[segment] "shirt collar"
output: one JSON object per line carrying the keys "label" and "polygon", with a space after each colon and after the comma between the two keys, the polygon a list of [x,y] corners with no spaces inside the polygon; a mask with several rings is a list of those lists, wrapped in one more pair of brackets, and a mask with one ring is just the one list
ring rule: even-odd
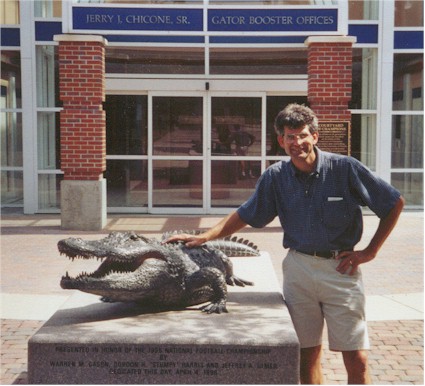
{"label": "shirt collar", "polygon": [[[321,150],[316,146],[314,146],[314,149],[316,153],[317,160],[315,172],[314,170],[311,174],[311,175],[315,175],[317,178],[320,174],[320,170],[322,169],[323,159],[323,154]],[[292,162],[291,160],[290,163],[291,169],[293,177],[294,176],[300,176],[304,174],[296,168]]]}

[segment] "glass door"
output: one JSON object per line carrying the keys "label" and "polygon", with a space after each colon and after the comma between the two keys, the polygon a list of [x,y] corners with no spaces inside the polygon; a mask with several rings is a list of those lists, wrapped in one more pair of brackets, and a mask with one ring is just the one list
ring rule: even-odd
{"label": "glass door", "polygon": [[199,96],[188,94],[164,95],[153,93],[151,97],[152,115],[152,179],[150,213],[226,213],[231,208],[237,207],[251,195],[262,169],[263,142],[262,138],[265,110],[265,96],[259,93],[240,96],[208,92],[204,92]]}
{"label": "glass door", "polygon": [[262,171],[263,140],[262,135],[263,131],[264,96],[259,94],[250,96],[241,96],[213,94],[210,100],[210,116],[211,136],[210,140],[211,156],[209,161],[210,181],[209,210],[214,211],[221,211],[217,208],[237,207],[251,195],[255,187],[256,182]]}
{"label": "glass door", "polygon": [[152,175],[150,190],[150,201],[149,208],[151,213],[203,213],[205,206],[204,194],[205,158],[205,98],[204,93],[198,96],[191,94],[185,95],[181,92],[174,95],[169,93],[165,95],[155,94],[150,95],[151,115],[151,122],[150,126],[152,155],[150,160]]}
{"label": "glass door", "polygon": [[105,105],[107,134],[107,167],[106,174],[108,212],[154,213],[159,214],[225,214],[245,201],[254,191],[257,179],[265,168],[285,155],[277,144],[273,123],[277,112],[287,104],[294,101],[305,103],[306,97],[284,96],[268,96],[264,93],[229,93],[205,91],[183,92],[151,92],[146,95],[107,95]]}
{"label": "glass door", "polygon": [[104,175],[107,182],[107,204],[109,212],[147,212],[149,203],[148,198],[148,112],[147,95],[107,95],[104,107],[106,114],[106,171]]}

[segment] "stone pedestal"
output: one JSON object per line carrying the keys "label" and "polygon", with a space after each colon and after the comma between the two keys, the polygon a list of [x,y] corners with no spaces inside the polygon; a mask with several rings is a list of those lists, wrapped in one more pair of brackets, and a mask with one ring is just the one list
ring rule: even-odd
{"label": "stone pedestal", "polygon": [[132,304],[117,303],[109,304],[100,303],[96,296],[77,292],[70,299],[29,341],[28,375],[30,383],[37,384],[297,384],[299,380],[299,344],[291,321],[283,300],[268,254],[262,253],[261,257],[234,258],[235,274],[239,277],[256,282],[254,287],[229,287],[228,314],[204,314],[194,307],[180,311],[151,313]]}
{"label": "stone pedestal", "polygon": [[76,180],[63,180],[61,184],[61,227],[65,229],[92,231],[101,230],[105,227],[107,219],[106,212],[106,179],[92,181]]}

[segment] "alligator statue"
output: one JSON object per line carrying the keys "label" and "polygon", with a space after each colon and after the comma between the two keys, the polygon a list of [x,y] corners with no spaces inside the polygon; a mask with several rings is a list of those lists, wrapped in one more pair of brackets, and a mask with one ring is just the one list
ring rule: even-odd
{"label": "alligator statue", "polygon": [[70,277],[67,272],[62,278],[60,284],[63,289],[74,289],[99,295],[104,302],[135,302],[144,306],[163,310],[178,309],[206,303],[200,310],[209,313],[219,313],[226,312],[227,284],[242,286],[254,284],[234,276],[230,256],[258,256],[259,252],[256,246],[245,240],[234,237],[208,242],[199,247],[187,248],[183,242],[171,243],[164,242],[173,232],[163,234],[162,240],[147,238],[133,232],[114,232],[100,240],[86,241],[80,238],[68,238],[58,242],[58,251],[71,259],[78,258],[88,259],[95,258],[103,260],[96,271],[90,274],[83,273],[74,278]]}

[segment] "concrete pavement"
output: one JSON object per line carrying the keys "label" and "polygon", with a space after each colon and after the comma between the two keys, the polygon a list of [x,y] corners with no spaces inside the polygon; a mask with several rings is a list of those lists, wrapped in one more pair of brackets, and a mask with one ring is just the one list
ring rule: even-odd
{"label": "concrete pavement", "polygon": [[[1,258],[1,317],[2,321],[1,338],[1,384],[26,383],[26,352],[28,338],[70,297],[70,291],[63,291],[58,284],[60,277],[68,270],[71,275],[82,270],[90,270],[86,262],[71,263],[57,253],[56,245],[57,241],[70,235],[96,239],[111,231],[133,230],[151,237],[159,237],[162,232],[174,229],[204,229],[213,225],[222,218],[218,216],[127,216],[109,215],[107,227],[101,232],[80,232],[61,230],[59,215],[38,215],[26,216],[5,212],[2,217]],[[367,312],[372,348],[370,354],[370,364],[374,384],[423,384],[423,231],[423,212],[404,212],[397,226],[375,260],[362,267],[367,296]],[[279,223],[276,219],[264,229],[247,228],[237,234],[256,243],[260,249],[269,251],[278,280],[282,283],[281,263],[285,253],[281,246],[282,234]],[[325,346],[323,362],[326,384],[346,384],[346,375],[340,354],[330,352]],[[379,220],[373,215],[365,214],[365,227],[363,239],[358,247],[363,248],[371,238]]]}

